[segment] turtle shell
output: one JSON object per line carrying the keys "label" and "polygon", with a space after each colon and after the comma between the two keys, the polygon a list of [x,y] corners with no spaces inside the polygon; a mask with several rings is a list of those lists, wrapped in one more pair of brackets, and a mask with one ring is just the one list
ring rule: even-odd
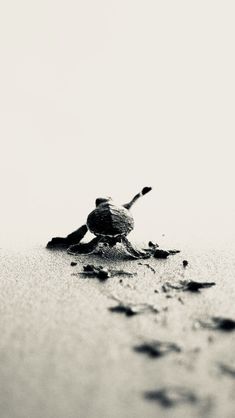
{"label": "turtle shell", "polygon": [[106,203],[101,204],[94,210],[88,215],[87,221],[87,225],[89,229],[93,234],[98,235],[108,235],[110,236],[125,235],[129,234],[134,227],[134,221],[132,216],[130,212],[125,208],[121,206],[117,206],[109,202],[104,202]]}

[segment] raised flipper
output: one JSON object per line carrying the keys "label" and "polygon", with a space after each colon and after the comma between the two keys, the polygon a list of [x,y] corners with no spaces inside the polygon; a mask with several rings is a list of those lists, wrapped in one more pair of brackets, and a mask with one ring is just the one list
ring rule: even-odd
{"label": "raised flipper", "polygon": [[142,251],[134,247],[131,243],[127,238],[123,236],[121,240],[121,241],[129,255],[133,258],[135,259],[144,258],[149,258],[150,256],[149,254],[144,251]]}
{"label": "raised flipper", "polygon": [[87,233],[88,229],[86,225],[83,225],[75,231],[70,234],[66,237],[65,238],[61,237],[58,237],[52,238],[52,240],[48,242],[47,247],[48,248],[67,248],[73,244],[76,244],[80,242],[85,235]]}
{"label": "raised flipper", "polygon": [[88,254],[93,252],[96,248],[101,239],[102,238],[96,237],[89,242],[87,243],[80,243],[73,245],[69,246],[69,247],[67,250],[68,253],[72,255],[84,254]]}
{"label": "raised flipper", "polygon": [[153,189],[150,187],[144,187],[141,192],[135,195],[133,199],[129,202],[123,205],[123,207],[124,207],[129,210],[133,205],[140,197],[145,195],[146,194]]}

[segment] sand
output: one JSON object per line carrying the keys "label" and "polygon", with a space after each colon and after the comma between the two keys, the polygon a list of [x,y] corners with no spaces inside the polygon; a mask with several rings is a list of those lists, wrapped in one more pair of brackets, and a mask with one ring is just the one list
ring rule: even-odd
{"label": "sand", "polygon": [[[49,251],[42,247],[14,250],[1,249],[0,314],[0,400],[1,418],[128,418],[159,417],[163,418],[196,417],[231,418],[235,416],[234,394],[235,380],[233,376],[221,371],[220,363],[235,366],[235,332],[226,332],[202,328],[197,320],[207,321],[210,316],[220,315],[235,318],[235,273],[235,258],[232,251],[208,251],[184,249],[181,253],[164,260],[151,259],[143,262],[151,265],[156,272],[136,261],[126,261],[87,256],[74,257],[60,251]],[[183,387],[195,394],[197,401],[181,403],[171,407],[164,407],[159,401],[146,399],[145,392],[172,387]],[[83,264],[92,263],[115,268],[121,268],[138,274],[132,277],[113,277],[105,281],[75,275],[82,270]],[[172,342],[180,346],[182,352],[171,352],[159,358],[152,358],[134,350],[135,346],[153,339]],[[177,284],[181,280],[216,281],[216,286],[194,293],[172,290],[166,293],[161,288],[166,281]],[[116,299],[129,303],[147,303],[157,307],[158,313],[151,311],[128,317],[121,313],[110,312],[109,308],[118,305]],[[183,258],[190,263],[185,269],[182,265]],[[76,261],[78,265],[71,267],[70,261]]]}

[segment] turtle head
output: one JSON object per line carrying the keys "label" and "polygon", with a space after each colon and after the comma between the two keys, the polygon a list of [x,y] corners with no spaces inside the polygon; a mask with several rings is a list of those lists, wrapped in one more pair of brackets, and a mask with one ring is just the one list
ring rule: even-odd
{"label": "turtle head", "polygon": [[110,197],[103,197],[105,198],[100,197],[96,199],[95,204],[97,208],[100,204],[106,203],[112,200],[112,198]]}

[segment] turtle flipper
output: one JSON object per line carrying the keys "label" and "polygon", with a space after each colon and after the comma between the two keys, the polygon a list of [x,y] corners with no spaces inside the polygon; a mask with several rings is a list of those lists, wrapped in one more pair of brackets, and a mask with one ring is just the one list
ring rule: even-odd
{"label": "turtle flipper", "polygon": [[83,225],[75,231],[70,234],[66,237],[65,238],[61,237],[58,237],[52,238],[52,240],[48,242],[47,247],[48,248],[67,248],[73,244],[76,244],[80,242],[85,235],[87,233],[88,229],[86,225]]}
{"label": "turtle flipper", "polygon": [[123,205],[123,207],[129,210],[133,205],[140,197],[145,195],[146,194],[153,189],[150,187],[144,187],[141,192],[135,195],[131,201]]}
{"label": "turtle flipper", "polygon": [[66,238],[60,237],[55,237],[51,239],[52,240],[48,242],[46,248],[50,249],[59,248],[65,248],[65,250],[68,246],[67,243]]}
{"label": "turtle flipper", "polygon": [[79,243],[85,235],[87,233],[88,229],[87,225],[82,225],[82,226],[67,236],[67,240],[69,244],[70,245]]}
{"label": "turtle flipper", "polygon": [[89,243],[79,243],[68,247],[67,252],[72,255],[83,254],[88,254],[93,252],[97,246],[100,241],[100,239],[101,238],[97,237],[88,242]]}
{"label": "turtle flipper", "polygon": [[144,258],[149,258],[149,254],[144,251],[137,249],[136,249],[126,237],[122,237],[121,241],[129,255],[133,258],[135,259]]}

